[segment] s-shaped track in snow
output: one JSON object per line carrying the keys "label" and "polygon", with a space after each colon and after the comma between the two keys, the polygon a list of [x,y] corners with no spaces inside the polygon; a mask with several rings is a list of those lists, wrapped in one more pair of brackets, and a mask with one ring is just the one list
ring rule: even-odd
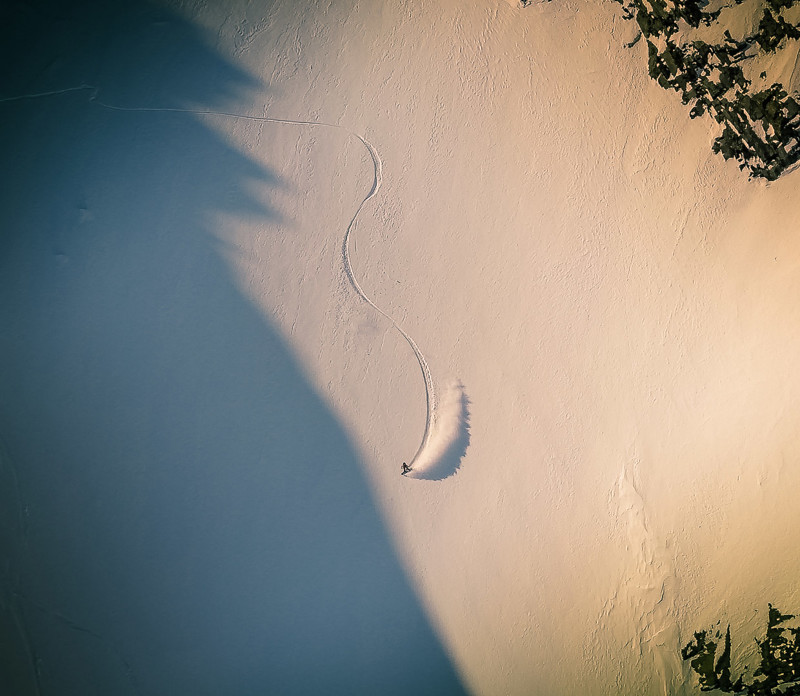
{"label": "s-shaped track in snow", "polygon": [[382,161],[375,147],[363,136],[339,124],[316,121],[298,120],[241,114],[225,111],[171,107],[124,107],[104,102],[98,98],[99,88],[84,84],[63,89],[17,96],[0,99],[0,103],[52,96],[78,91],[91,90],[89,101],[111,111],[138,112],[177,113],[204,116],[218,116],[264,123],[272,123],[339,130],[358,140],[367,150],[373,163],[374,177],[371,189],[362,200],[347,227],[342,245],[342,254],[344,269],[351,285],[360,298],[391,323],[413,350],[423,376],[426,396],[426,415],[425,428],[420,445],[410,463],[412,469],[430,440],[436,408],[436,397],[432,376],[425,357],[412,337],[399,325],[395,319],[377,305],[362,289],[354,273],[350,257],[349,246],[351,234],[358,217],[366,203],[376,195],[382,183]]}

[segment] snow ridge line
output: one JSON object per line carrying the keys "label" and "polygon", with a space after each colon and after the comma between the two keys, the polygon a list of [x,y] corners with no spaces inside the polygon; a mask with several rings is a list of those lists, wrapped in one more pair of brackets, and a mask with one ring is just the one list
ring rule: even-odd
{"label": "snow ridge line", "polygon": [[[15,600],[20,599],[43,614],[53,617],[73,631],[85,634],[98,641],[102,644],[108,654],[118,661],[122,666],[127,682],[136,696],[140,696],[140,692],[134,672],[130,664],[116,645],[96,632],[74,621],[58,611],[47,607],[32,600],[22,593],[13,591],[12,595]],[[35,669],[37,688],[40,688],[39,681],[39,669],[36,665]],[[27,636],[27,627],[23,622],[22,626]]]}
{"label": "snow ridge line", "polygon": [[76,91],[92,90],[89,100],[104,108],[115,111],[135,112],[179,113],[196,115],[219,116],[251,121],[292,125],[329,128],[343,131],[360,142],[367,150],[372,160],[374,169],[374,179],[370,191],[361,201],[347,228],[342,245],[342,252],[344,268],[349,281],[359,297],[390,322],[412,348],[422,373],[424,381],[426,398],[426,415],[425,428],[420,445],[410,462],[412,467],[421,455],[429,441],[432,433],[436,407],[436,396],[431,371],[423,354],[416,343],[394,318],[381,308],[364,292],[355,276],[350,257],[349,244],[352,230],[361,211],[366,203],[376,195],[382,183],[382,161],[375,147],[363,136],[339,124],[316,121],[285,119],[272,117],[247,115],[224,111],[173,107],[123,107],[106,103],[98,99],[99,88],[86,84],[78,86],[38,93],[33,93],[0,99],[1,103],[58,95]]}

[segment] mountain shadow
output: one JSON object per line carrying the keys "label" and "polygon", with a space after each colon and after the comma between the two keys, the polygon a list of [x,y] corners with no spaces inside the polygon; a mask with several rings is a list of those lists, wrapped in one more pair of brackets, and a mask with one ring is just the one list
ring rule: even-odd
{"label": "mountain shadow", "polygon": [[[399,564],[347,434],[306,380],[278,333],[238,290],[210,222],[216,214],[261,216],[266,234],[278,234],[276,213],[247,193],[255,184],[268,192],[287,185],[190,114],[112,112],[90,101],[91,89],[0,103],[2,187],[0,191],[0,504],[0,692],[67,696],[313,694],[458,694],[465,693]],[[106,102],[128,106],[227,108],[256,82],[210,48],[202,33],[161,4],[88,1],[17,3],[1,11],[2,98],[92,84]]]}

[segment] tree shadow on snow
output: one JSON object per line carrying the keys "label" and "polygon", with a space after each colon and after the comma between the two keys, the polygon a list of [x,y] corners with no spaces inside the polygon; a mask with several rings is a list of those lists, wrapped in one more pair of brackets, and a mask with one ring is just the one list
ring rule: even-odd
{"label": "tree shadow on snow", "polygon": [[[283,234],[274,211],[247,193],[246,184],[270,191],[287,184],[238,152],[198,119],[186,114],[108,112],[79,92],[0,104],[3,188],[0,192],[0,432],[8,448],[3,457],[4,504],[12,475],[19,478],[18,511],[2,531],[0,634],[7,646],[0,670],[0,691],[12,693],[192,695],[284,694],[457,694],[462,688],[398,562],[347,434],[305,379],[284,342],[237,288],[209,221],[219,212],[263,218],[264,234]],[[200,32],[161,5],[87,2],[32,2],[5,11],[0,43],[15,72],[2,76],[2,97],[92,83],[107,102],[137,106],[225,108],[255,82],[209,48]]]}

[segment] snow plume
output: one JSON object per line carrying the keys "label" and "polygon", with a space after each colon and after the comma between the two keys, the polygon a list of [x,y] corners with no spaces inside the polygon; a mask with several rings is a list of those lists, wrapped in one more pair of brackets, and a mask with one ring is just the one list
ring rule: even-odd
{"label": "snow plume", "polygon": [[411,463],[412,470],[407,477],[430,480],[439,480],[452,476],[458,469],[470,441],[469,401],[463,386],[458,380],[449,384],[432,410],[431,423],[422,446]]}

